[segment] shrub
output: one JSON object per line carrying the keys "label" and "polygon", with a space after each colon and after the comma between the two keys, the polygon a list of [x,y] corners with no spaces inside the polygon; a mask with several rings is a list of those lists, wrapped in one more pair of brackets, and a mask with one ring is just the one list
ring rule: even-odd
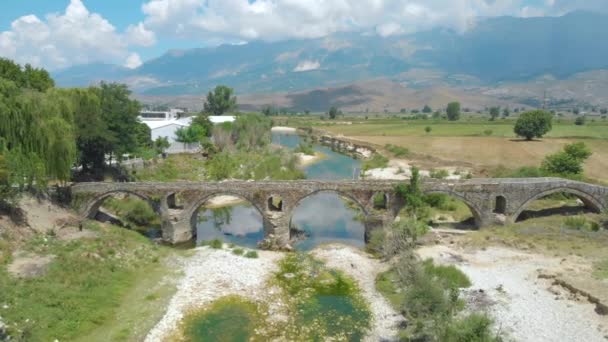
{"label": "shrub", "polygon": [[397,157],[405,157],[409,155],[410,153],[409,149],[402,147],[394,145],[389,144],[385,146],[386,150],[387,150]]}
{"label": "shrub", "polygon": [[428,205],[432,207],[440,210],[449,211],[455,211],[457,208],[453,202],[448,195],[444,194],[436,193],[425,195],[424,200]]}
{"label": "shrub", "polygon": [[209,246],[214,249],[222,249],[223,247],[223,241],[219,239],[215,239],[209,242]]}
{"label": "shrub", "polygon": [[584,117],[577,117],[575,120],[575,125],[580,126],[585,125],[586,121],[586,118]]}
{"label": "shrub", "polygon": [[255,251],[250,251],[246,252],[244,256],[247,258],[256,259],[259,257],[257,252]]}
{"label": "shrub", "polygon": [[434,265],[432,259],[428,259],[423,262],[424,271],[429,275],[436,278],[439,281],[447,288],[451,289],[466,288],[470,287],[472,285],[469,278],[461,271],[459,269],[452,265],[447,266],[443,265]]}
{"label": "shrub", "polygon": [[430,177],[436,179],[444,179],[448,177],[449,176],[449,172],[448,171],[444,169],[439,169],[441,170],[432,170],[430,174]]}
{"label": "shrub", "polygon": [[487,136],[491,136],[493,134],[493,130],[488,129],[484,131],[484,135]]}
{"label": "shrub", "polygon": [[315,152],[313,148],[312,144],[310,144],[300,143],[294,150],[295,153],[302,153],[306,155],[311,155],[311,156],[315,155]]}
{"label": "shrub", "polygon": [[485,315],[479,314],[472,314],[470,315],[455,321],[448,325],[446,329],[441,334],[440,340],[444,342],[483,342],[500,341],[500,339],[492,335],[492,320]]}
{"label": "shrub", "polygon": [[134,201],[130,209],[126,212],[125,219],[130,222],[138,226],[144,226],[149,225],[157,218],[156,214],[152,208],[145,202],[141,200]]}
{"label": "shrub", "polygon": [[385,157],[380,154],[376,153],[369,159],[363,162],[363,166],[362,167],[364,171],[371,170],[369,169],[383,168],[387,167],[389,162],[388,158]]}
{"label": "shrub", "polygon": [[586,218],[582,216],[571,216],[573,217],[568,217],[564,220],[564,224],[566,228],[578,230],[583,230],[587,228],[588,227],[588,223]]}
{"label": "shrub", "polygon": [[241,248],[237,248],[232,251],[232,253],[236,255],[242,255],[244,254],[244,250]]}
{"label": "shrub", "polygon": [[518,136],[523,137],[527,140],[531,140],[534,138],[540,138],[550,131],[552,128],[552,115],[548,112],[540,110],[532,111],[521,114],[516,123],[514,129],[514,131]]}
{"label": "shrub", "polygon": [[541,167],[544,173],[551,175],[557,175],[565,177],[574,177],[582,175],[583,171],[583,162],[590,157],[592,153],[588,147],[582,142],[570,144],[565,146],[563,151],[547,156],[544,160]]}

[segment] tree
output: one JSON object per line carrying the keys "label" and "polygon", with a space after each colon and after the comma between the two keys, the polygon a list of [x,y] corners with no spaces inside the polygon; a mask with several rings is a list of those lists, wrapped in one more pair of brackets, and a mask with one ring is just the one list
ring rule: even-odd
{"label": "tree", "polygon": [[563,151],[547,156],[543,162],[541,168],[546,174],[555,175],[571,178],[580,176],[583,172],[583,163],[591,156],[592,152],[582,141],[578,143],[569,144],[565,146]]}
{"label": "tree", "polygon": [[198,125],[191,125],[191,126],[178,129],[175,133],[176,137],[176,141],[186,144],[190,144],[200,142],[207,137],[207,133],[204,128]]}
{"label": "tree", "polygon": [[337,119],[336,118],[339,113],[338,109],[336,107],[332,106],[329,111],[329,118],[333,120],[333,119]]}
{"label": "tree", "polygon": [[213,92],[209,92],[207,96],[206,102],[204,104],[204,112],[212,115],[219,116],[224,114],[228,112],[236,110],[237,106],[237,99],[234,95],[234,90],[226,86],[220,85],[215,88]]}
{"label": "tree", "polygon": [[503,113],[503,117],[506,118],[510,116],[510,111],[508,107],[506,107],[505,109],[504,107]]}
{"label": "tree", "polygon": [[157,153],[157,154],[161,154],[165,152],[170,146],[170,144],[167,137],[158,137],[154,142],[154,147]]}
{"label": "tree", "polygon": [[422,110],[423,113],[432,113],[432,109],[429,105],[425,105],[423,109]]}
{"label": "tree", "polygon": [[600,110],[600,113],[603,114],[607,114],[608,113],[608,109],[604,108]]}
{"label": "tree", "polygon": [[211,137],[213,128],[213,124],[210,120],[208,115],[206,113],[202,112],[194,117],[192,120],[191,125],[196,125],[201,127],[205,132],[205,136],[207,137]]}
{"label": "tree", "polygon": [[460,116],[460,103],[458,102],[452,102],[450,103],[449,103],[446,110],[447,112],[447,116],[450,121],[455,121],[459,120]]}
{"label": "tree", "polygon": [[586,120],[587,119],[583,116],[580,116],[575,119],[575,125],[581,126],[585,124]]}
{"label": "tree", "polygon": [[526,112],[520,115],[514,127],[514,131],[518,136],[523,137],[527,140],[531,140],[534,138],[540,138],[552,129],[552,115],[548,112],[541,110],[532,111]]}
{"label": "tree", "polygon": [[425,129],[425,131],[427,134],[431,132],[432,131],[432,127],[428,126],[426,126]]}
{"label": "tree", "polygon": [[490,110],[490,115],[491,119],[489,120],[494,121],[500,114],[500,107],[491,107]]}

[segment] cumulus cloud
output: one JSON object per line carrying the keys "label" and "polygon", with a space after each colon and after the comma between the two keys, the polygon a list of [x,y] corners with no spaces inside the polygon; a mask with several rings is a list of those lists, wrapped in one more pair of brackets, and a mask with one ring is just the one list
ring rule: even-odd
{"label": "cumulus cloud", "polygon": [[[296,0],[149,0],[141,7],[146,16],[144,23],[146,28],[164,36],[203,40],[207,42],[239,40],[277,40],[295,38],[317,38],[338,32],[361,31],[375,32],[383,36],[407,33],[437,27],[444,27],[463,32],[473,25],[475,18],[508,15],[522,16],[559,14],[566,9],[571,10],[577,8],[608,8],[604,0],[546,0],[535,7],[531,6],[530,0]],[[576,7],[570,3],[579,3]]]}
{"label": "cumulus cloud", "polygon": [[111,23],[100,15],[95,13],[90,13],[81,0],[71,0],[64,13],[52,13],[41,19],[34,15],[28,15],[18,18],[12,22],[10,30],[0,33],[0,55],[13,59],[21,63],[27,63],[52,69],[62,68],[77,64],[82,64],[99,61],[123,61],[128,58],[130,66],[136,64],[137,58],[131,55],[128,50],[129,44],[145,45],[153,43],[153,33],[148,31],[143,26],[135,26],[129,29],[127,35],[119,33]]}
{"label": "cumulus cloud", "polygon": [[127,59],[125,63],[125,67],[132,69],[134,69],[142,65],[143,63],[140,57],[137,53],[131,53],[127,58]]}
{"label": "cumulus cloud", "polygon": [[130,44],[147,47],[152,46],[156,43],[156,37],[154,32],[148,30],[144,27],[143,23],[140,23],[136,25],[130,25],[127,29],[126,34],[128,43]]}
{"label": "cumulus cloud", "polygon": [[302,72],[311,71],[319,69],[321,65],[318,61],[314,61],[306,60],[299,63],[298,64],[293,70],[295,72]]}

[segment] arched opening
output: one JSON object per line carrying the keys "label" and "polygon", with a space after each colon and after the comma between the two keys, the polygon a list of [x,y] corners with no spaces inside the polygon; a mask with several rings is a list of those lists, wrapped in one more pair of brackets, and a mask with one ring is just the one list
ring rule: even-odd
{"label": "arched opening", "polygon": [[507,204],[506,198],[503,196],[497,196],[495,200],[494,213],[499,214],[503,214],[503,216],[506,212]]}
{"label": "arched opening", "polygon": [[439,228],[474,229],[479,227],[480,221],[479,211],[470,203],[463,198],[455,194],[447,192],[430,192],[425,194],[424,199],[430,208],[429,215],[430,225]]}
{"label": "arched opening", "polygon": [[269,196],[267,203],[267,207],[268,211],[275,212],[282,212],[283,210],[283,199],[279,196],[271,196],[270,198]]}
{"label": "arched opening", "polygon": [[597,213],[601,212],[599,204],[590,196],[577,190],[576,189],[555,189],[538,194],[526,201],[518,210],[514,215],[514,222],[519,222],[531,219],[547,217],[556,215],[561,216],[573,216],[593,212]]}
{"label": "arched opening", "polygon": [[387,194],[383,192],[375,193],[372,199],[373,205],[374,210],[384,210],[388,209],[389,205],[389,201],[388,194]]}
{"label": "arched opening", "polygon": [[105,194],[98,198],[89,209],[88,214],[88,218],[133,230],[151,238],[161,238],[161,218],[156,204],[146,197],[135,193],[118,191]]}
{"label": "arched opening", "polygon": [[191,220],[193,240],[197,246],[216,239],[224,242],[250,248],[256,248],[259,242],[264,239],[264,222],[261,210],[244,198],[230,194],[217,194],[204,199],[194,211]]}
{"label": "arched opening", "polygon": [[169,209],[176,210],[183,210],[185,206],[184,207],[184,202],[180,194],[181,193],[174,193],[167,196],[167,205]]}
{"label": "arched opening", "polygon": [[293,246],[299,250],[309,250],[320,245],[330,243],[341,243],[357,247],[365,247],[366,220],[367,214],[361,204],[352,198],[332,191],[321,191],[310,195],[298,202],[294,207],[293,213],[290,224],[290,236]]}

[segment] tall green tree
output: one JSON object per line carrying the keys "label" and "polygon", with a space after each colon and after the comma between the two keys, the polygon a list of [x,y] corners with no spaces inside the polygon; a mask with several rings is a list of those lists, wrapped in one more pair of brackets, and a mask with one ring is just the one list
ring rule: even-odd
{"label": "tall green tree", "polygon": [[514,131],[518,136],[523,137],[527,140],[531,140],[535,138],[540,138],[550,131],[552,128],[552,114],[542,110],[537,110],[535,111],[525,112],[520,115],[514,127]]}
{"label": "tall green tree", "polygon": [[490,120],[493,121],[497,118],[499,117],[500,113],[500,107],[491,107],[490,110]]}
{"label": "tall green tree", "polygon": [[204,104],[204,112],[212,115],[219,116],[231,111],[237,110],[237,99],[234,95],[234,90],[226,86],[221,85],[216,87],[213,91],[208,93],[206,100]]}
{"label": "tall green tree", "polygon": [[328,114],[330,119],[336,119],[337,115],[338,117],[339,112],[338,108],[337,108],[334,106],[332,106],[329,111]]}
{"label": "tall green tree", "polygon": [[459,102],[453,102],[449,103],[446,110],[447,114],[448,120],[452,121],[456,121],[459,120],[460,116],[460,109],[461,107]]}

